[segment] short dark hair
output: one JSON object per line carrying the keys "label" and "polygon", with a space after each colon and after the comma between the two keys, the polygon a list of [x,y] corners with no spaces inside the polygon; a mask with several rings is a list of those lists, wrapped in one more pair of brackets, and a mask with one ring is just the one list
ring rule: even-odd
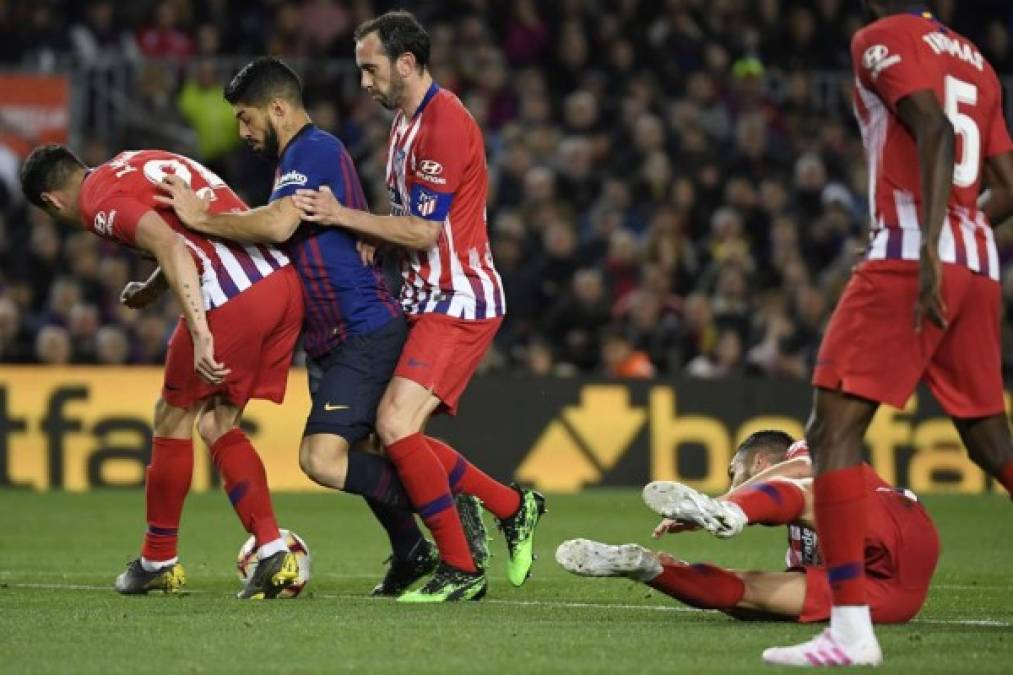
{"label": "short dark hair", "polygon": [[742,442],[736,452],[736,457],[740,457],[744,461],[749,462],[756,456],[761,454],[775,457],[777,461],[782,461],[788,450],[795,441],[790,434],[778,430],[761,430],[752,434]]}
{"label": "short dark hair", "polygon": [[50,144],[35,148],[22,164],[20,171],[20,179],[22,191],[28,201],[38,207],[45,208],[42,198],[43,192],[50,192],[61,188],[75,171],[88,168],[66,145]]}
{"label": "short dark hair", "polygon": [[265,106],[271,99],[281,98],[299,105],[303,105],[301,80],[294,70],[279,59],[272,57],[260,57],[249,63],[236,73],[225,87],[223,94],[226,101],[233,105],[244,104],[260,107]]}
{"label": "short dark hair", "polygon": [[413,54],[419,69],[425,69],[429,63],[431,45],[430,36],[410,12],[400,10],[388,12],[378,17],[365,22],[358,26],[354,32],[354,39],[358,42],[371,33],[376,32],[387,56],[393,61],[406,52]]}

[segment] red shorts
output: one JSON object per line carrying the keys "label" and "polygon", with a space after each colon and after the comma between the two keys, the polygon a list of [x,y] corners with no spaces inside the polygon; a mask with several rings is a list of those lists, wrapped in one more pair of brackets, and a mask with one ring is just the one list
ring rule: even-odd
{"label": "red shorts", "polygon": [[474,320],[464,320],[437,313],[426,313],[418,315],[408,315],[409,333],[394,375],[411,380],[432,391],[441,401],[440,411],[453,415],[457,413],[458,401],[488,350],[502,322],[501,318]]}
{"label": "red shorts", "polygon": [[216,359],[232,371],[221,385],[211,385],[202,380],[194,370],[193,344],[185,320],[181,318],[169,342],[162,396],[172,406],[188,408],[214,395],[224,395],[236,406],[242,407],[252,398],[267,399],[279,404],[284,398],[288,372],[303,320],[303,298],[299,278],[293,267],[288,266],[269,275],[219,307],[207,313],[207,318],[214,340]]}
{"label": "red shorts", "polygon": [[812,380],[814,386],[844,392],[899,408],[905,405],[923,376],[937,400],[949,415],[962,418],[985,417],[1005,412],[1002,377],[999,316],[1000,284],[961,266],[944,264],[942,290],[949,326],[942,331],[926,319],[920,332],[913,331],[913,313],[918,291],[918,262],[908,261],[876,261],[863,263],[854,272],[830,320],[819,351]]}
{"label": "red shorts", "polygon": [[[890,488],[882,488],[869,495],[868,521],[871,529],[865,543],[865,591],[874,623],[904,623],[915,617],[924,603],[940,552],[938,533],[927,513],[919,503],[906,499]],[[803,567],[806,577],[806,594],[799,622],[817,622],[829,619],[833,602],[832,593],[825,567]]]}

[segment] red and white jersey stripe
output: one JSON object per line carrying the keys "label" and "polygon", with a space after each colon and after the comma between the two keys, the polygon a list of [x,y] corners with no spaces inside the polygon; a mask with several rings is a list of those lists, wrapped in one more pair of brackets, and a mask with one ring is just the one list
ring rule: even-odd
{"label": "red and white jersey stripe", "polygon": [[488,319],[503,316],[506,310],[502,279],[495,267],[487,232],[486,209],[488,178],[483,137],[477,124],[456,96],[434,84],[413,116],[409,119],[399,110],[394,117],[388,148],[386,175],[393,215],[411,215],[442,224],[437,243],[426,251],[406,251],[402,262],[403,284],[401,294],[401,305],[407,314],[440,313],[466,320]]}
{"label": "red and white jersey stripe", "polygon": [[221,306],[257,282],[290,263],[289,258],[278,247],[262,244],[243,244],[198,233],[185,227],[171,210],[153,199],[161,193],[157,186],[168,174],[180,177],[200,195],[209,196],[211,213],[247,210],[247,206],[216,174],[190,158],[160,150],[125,151],[89,172],[82,187],[79,203],[86,226],[100,236],[134,248],[138,220],[153,209],[183,240],[197,265],[205,309],[210,310]]}
{"label": "red and white jersey stripe", "polygon": [[909,96],[932,92],[953,126],[956,140],[952,185],[938,247],[940,259],[945,263],[960,265],[996,281],[1000,277],[999,258],[993,233],[985,215],[977,207],[984,165],[989,158],[1013,151],[1002,108],[1002,90],[994,70],[972,42],[953,31],[927,13],[896,14],[875,22],[859,31],[852,40],[851,54],[855,75],[854,105],[867,155],[871,231],[867,257],[871,260],[918,260],[921,246],[921,174],[916,140],[899,116],[898,105]]}

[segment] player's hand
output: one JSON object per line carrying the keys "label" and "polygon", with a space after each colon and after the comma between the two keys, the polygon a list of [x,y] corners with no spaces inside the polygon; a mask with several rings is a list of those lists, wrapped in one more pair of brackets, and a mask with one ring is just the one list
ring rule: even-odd
{"label": "player's hand", "polygon": [[174,175],[167,175],[157,186],[166,194],[153,197],[157,202],[171,207],[183,224],[190,228],[197,229],[206,221],[210,206],[211,198],[209,194],[203,198],[199,197],[185,181]]}
{"label": "player's hand", "polygon": [[700,529],[695,525],[671,519],[665,518],[655,527],[652,533],[653,538],[658,539],[667,533],[676,533],[688,531],[692,531]]}
{"label": "player's hand", "polygon": [[303,219],[309,222],[315,222],[326,225],[340,225],[344,224],[342,217],[345,207],[341,205],[328,186],[322,185],[318,190],[300,189],[293,195],[293,204],[303,212]]}
{"label": "player's hand", "polygon": [[232,371],[217,361],[214,355],[214,342],[212,334],[208,333],[193,335],[194,355],[194,369],[201,378],[208,383],[214,385],[221,384]]}
{"label": "player's hand", "polygon": [[120,302],[131,309],[142,309],[148,306],[158,299],[163,290],[145,282],[132,281],[125,286],[120,296]]}
{"label": "player's hand", "polygon": [[921,251],[919,277],[919,293],[914,310],[914,328],[916,332],[920,332],[926,318],[941,329],[945,329],[948,323],[945,316],[946,308],[942,298],[942,265],[937,253],[930,247],[922,247]]}
{"label": "player's hand", "polygon": [[377,246],[373,243],[360,239],[356,243],[356,247],[364,266],[374,266],[376,259]]}

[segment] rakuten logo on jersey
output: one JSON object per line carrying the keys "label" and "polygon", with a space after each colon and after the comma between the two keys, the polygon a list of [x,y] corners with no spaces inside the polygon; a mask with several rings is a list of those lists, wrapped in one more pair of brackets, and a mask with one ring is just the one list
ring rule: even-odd
{"label": "rakuten logo on jersey", "polygon": [[108,213],[99,211],[94,218],[94,228],[98,234],[107,236],[111,234],[113,229],[116,214],[116,210],[112,209]]}
{"label": "rakuten logo on jersey", "polygon": [[417,177],[424,181],[440,185],[446,184],[446,179],[441,176],[443,169],[441,164],[433,160],[426,159],[420,161],[417,166],[418,170]]}
{"label": "rakuten logo on jersey", "polygon": [[292,170],[280,176],[275,183],[273,189],[276,190],[289,186],[305,186],[308,180],[306,175],[294,170]]}
{"label": "rakuten logo on jersey", "polygon": [[879,44],[870,47],[866,50],[863,56],[863,65],[869,71],[873,80],[877,79],[880,74],[888,68],[901,62],[902,58],[898,55],[891,55],[888,48],[885,45]]}

